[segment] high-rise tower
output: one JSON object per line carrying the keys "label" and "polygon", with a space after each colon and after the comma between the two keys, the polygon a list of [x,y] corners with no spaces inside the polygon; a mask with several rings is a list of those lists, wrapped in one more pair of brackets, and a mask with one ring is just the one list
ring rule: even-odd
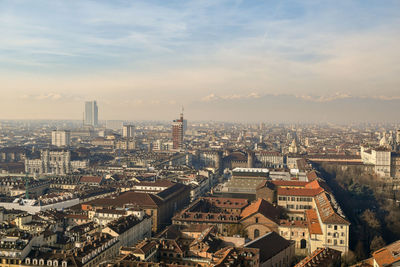
{"label": "high-rise tower", "polygon": [[179,119],[173,121],[172,126],[172,133],[173,145],[173,149],[181,149],[183,146],[184,128],[183,109]]}
{"label": "high-rise tower", "polygon": [[123,125],[122,132],[124,138],[133,138],[134,136],[134,126],[132,125]]}
{"label": "high-rise tower", "polygon": [[85,102],[85,125],[90,125],[95,127],[98,126],[98,109],[96,101],[89,101]]}

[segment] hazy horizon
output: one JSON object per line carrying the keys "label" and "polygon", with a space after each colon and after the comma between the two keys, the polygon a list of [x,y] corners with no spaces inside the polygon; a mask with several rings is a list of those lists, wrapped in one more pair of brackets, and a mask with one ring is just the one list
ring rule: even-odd
{"label": "hazy horizon", "polygon": [[0,119],[50,119],[81,120],[84,109],[84,101],[97,100],[100,120],[148,120],[170,121],[178,116],[181,106],[185,106],[185,116],[191,121],[278,122],[322,122],[343,123],[366,122],[399,122],[400,100],[400,12],[400,1],[337,1],[333,2],[295,1],[264,2],[246,1],[42,1],[6,1],[0,2],[0,22],[3,26],[0,44],[0,80],[1,84]]}

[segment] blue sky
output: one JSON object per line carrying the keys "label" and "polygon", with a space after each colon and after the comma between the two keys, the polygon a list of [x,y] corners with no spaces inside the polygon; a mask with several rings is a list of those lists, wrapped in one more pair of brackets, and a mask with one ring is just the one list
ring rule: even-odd
{"label": "blue sky", "polygon": [[[388,101],[400,99],[400,45],[400,1],[166,1],[48,1],[0,0],[0,79],[3,96],[0,102],[0,111],[3,118],[63,118],[80,119],[84,100],[98,99],[102,119],[173,119],[181,104],[193,118],[204,119],[200,110],[190,114],[190,107],[211,102],[217,106],[221,101],[244,99],[244,110],[251,101],[269,95],[287,95],[311,102],[325,102],[354,98]],[[62,107],[62,111],[54,111],[54,107]],[[23,106],[10,113],[16,105]],[[220,119],[231,119],[227,116]]]}

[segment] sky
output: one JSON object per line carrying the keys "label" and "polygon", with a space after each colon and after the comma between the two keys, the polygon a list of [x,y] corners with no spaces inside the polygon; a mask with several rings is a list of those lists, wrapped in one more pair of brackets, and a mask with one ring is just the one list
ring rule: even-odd
{"label": "sky", "polygon": [[82,0],[54,1],[0,0],[0,119],[81,119],[85,101],[97,100],[100,120],[171,120],[177,117],[183,105],[187,120],[263,121],[284,122],[315,122],[400,121],[400,1],[381,0],[339,1],[269,1],[249,0],[245,1],[203,0],[161,1],[107,0],[92,1]]}

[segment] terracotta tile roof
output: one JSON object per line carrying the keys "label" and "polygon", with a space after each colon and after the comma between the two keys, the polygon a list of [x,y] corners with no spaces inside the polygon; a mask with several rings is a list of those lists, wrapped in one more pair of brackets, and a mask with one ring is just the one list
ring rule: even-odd
{"label": "terracotta tile roof", "polygon": [[379,265],[380,266],[388,266],[396,262],[400,262],[400,240],[374,252],[372,255],[375,260]]}
{"label": "terracotta tile roof", "polygon": [[[157,242],[152,240],[144,240],[142,241],[136,245],[132,252],[135,254],[144,254],[148,253],[151,249],[153,249],[157,246]],[[121,250],[124,249],[126,250],[131,248],[122,247]]]}
{"label": "terracotta tile roof", "polygon": [[163,201],[156,195],[149,193],[143,193],[128,191],[114,198],[105,198],[97,199],[81,204],[84,205],[89,205],[95,207],[99,207],[103,209],[109,209],[119,207],[123,207],[127,204],[134,204],[143,207],[157,207],[162,205]]}
{"label": "terracotta tile roof", "polygon": [[313,210],[309,209],[311,210],[306,210],[306,218],[310,234],[316,234],[321,235],[323,234],[318,218],[318,216],[315,210]]}
{"label": "terracotta tile roof", "polygon": [[323,267],[333,266],[336,260],[340,259],[341,253],[340,251],[331,248],[327,248],[323,247],[325,248],[319,248],[317,249],[297,264],[296,263],[295,267]]}
{"label": "terracotta tile roof", "polygon": [[273,184],[279,187],[304,187],[308,182],[303,181],[285,180],[275,180],[271,181]]}
{"label": "terracotta tile roof", "polygon": [[312,181],[318,178],[318,176],[315,170],[313,170],[311,171],[306,174],[308,179],[308,181]]}
{"label": "terracotta tile roof", "polygon": [[140,206],[159,206],[163,204],[163,201],[156,195],[149,193],[141,193],[129,191],[122,194],[116,198],[117,202],[127,204],[136,204]]}
{"label": "terracotta tile roof", "polygon": [[374,265],[374,258],[372,257],[357,263],[351,266],[352,267],[373,267]]}
{"label": "terracotta tile roof", "polygon": [[241,214],[241,218],[244,219],[254,214],[259,213],[272,220],[276,222],[279,222],[278,217],[279,219],[279,210],[274,206],[270,203],[261,198],[259,198],[259,199],[248,206],[243,210]]}
{"label": "terracotta tile roof", "polygon": [[317,180],[313,180],[315,181],[310,182],[305,185],[305,188],[312,189],[317,189],[321,187],[318,181]]}
{"label": "terracotta tile roof", "polygon": [[256,189],[260,189],[264,187],[266,187],[272,190],[276,189],[275,188],[275,185],[271,182],[273,181],[267,180],[265,180],[261,182],[256,188]]}
{"label": "terracotta tile roof", "polygon": [[79,214],[67,214],[66,213],[65,218],[75,219],[88,220],[90,219],[85,215]]}
{"label": "terracotta tile roof", "polygon": [[320,217],[323,223],[334,224],[345,224],[349,225],[350,223],[345,219],[338,214],[336,212],[332,206],[332,205],[325,192],[322,193],[315,196],[315,201],[318,211]]}
{"label": "terracotta tile roof", "polygon": [[80,183],[101,183],[102,179],[103,179],[102,177],[94,176],[82,176],[80,179]]}
{"label": "terracotta tile roof", "polygon": [[213,205],[217,207],[224,208],[236,208],[240,209],[248,205],[248,201],[247,199],[233,198],[229,198],[209,197],[204,197],[203,199],[207,201]]}
{"label": "terracotta tile roof", "polygon": [[277,193],[277,195],[286,196],[308,196],[313,197],[324,191],[324,189],[320,188],[296,188],[278,188]]}

